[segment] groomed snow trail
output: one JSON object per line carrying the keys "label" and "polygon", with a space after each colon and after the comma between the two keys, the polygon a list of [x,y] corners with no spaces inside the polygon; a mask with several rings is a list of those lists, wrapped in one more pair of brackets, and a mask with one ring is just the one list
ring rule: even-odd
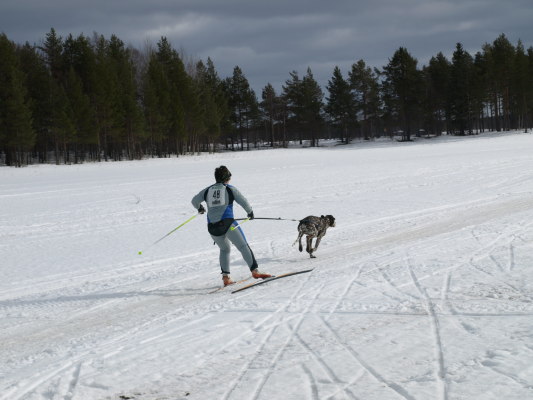
{"label": "groomed snow trail", "polygon": [[[0,400],[199,399],[249,400],[284,399],[438,399],[533,399],[533,134],[506,133],[456,139],[446,137],[409,143],[365,143],[316,149],[293,149],[77,166],[36,166],[20,169],[0,168]],[[210,294],[220,283],[218,252],[206,232],[204,217],[197,218],[139,257],[139,252],[194,214],[189,198],[211,183],[214,167],[224,164],[233,172],[233,183],[249,198],[257,217],[303,218],[308,215],[333,214],[338,225],[328,230],[313,260],[291,246],[296,237],[296,222],[255,220],[242,225],[262,270],[276,274],[313,268],[313,272],[271,282],[236,294],[223,290]],[[247,269],[234,250],[232,268],[233,279],[248,278]],[[238,217],[245,214],[236,204]]]}

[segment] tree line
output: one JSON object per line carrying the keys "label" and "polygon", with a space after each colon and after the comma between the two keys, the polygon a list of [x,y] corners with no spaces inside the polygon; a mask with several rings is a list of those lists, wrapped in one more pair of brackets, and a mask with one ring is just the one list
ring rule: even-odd
{"label": "tree line", "polygon": [[219,150],[244,150],[261,146],[287,146],[290,141],[309,141],[310,146],[317,146],[321,138],[337,138],[345,144],[356,138],[371,139],[386,135],[410,141],[413,135],[472,134],[479,132],[531,128],[533,112],[533,47],[526,50],[520,40],[515,47],[503,34],[491,43],[487,43],[473,56],[458,43],[450,61],[440,52],[423,66],[401,46],[381,69],[369,67],[363,60],[356,61],[346,75],[336,66],[324,92],[309,69],[301,77],[297,71],[291,71],[279,94],[269,82],[264,88],[259,99],[239,66],[234,67],[232,76],[220,78],[212,60],[191,60],[174,49],[165,37],[142,51],[127,45],[114,34],[108,39],[99,34],[61,37],[52,28],[40,45],[17,44],[0,34],[0,164],[19,166],[32,163],[69,163],[161,157]]}

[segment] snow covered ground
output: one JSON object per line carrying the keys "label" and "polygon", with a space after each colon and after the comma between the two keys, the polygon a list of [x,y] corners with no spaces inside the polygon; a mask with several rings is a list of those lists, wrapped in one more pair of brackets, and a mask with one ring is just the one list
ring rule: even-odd
{"label": "snow covered ground", "polygon": [[[0,169],[0,399],[92,400],[107,399],[243,399],[424,399],[533,399],[533,134],[509,133],[462,138],[445,137],[408,143],[359,143],[348,146],[245,152],[129,162]],[[233,173],[232,183],[248,197],[257,217],[303,218],[308,215],[333,214],[338,225],[327,232],[313,260],[293,247],[297,222],[255,220],[242,225],[262,270],[275,274],[313,268],[313,272],[271,282],[233,295],[228,289],[210,294],[220,283],[218,252],[207,233],[202,215],[154,246],[150,245],[194,214],[190,197],[212,182],[213,169],[224,163]],[[233,279],[248,278],[249,271],[234,250],[232,270]],[[238,218],[246,214],[236,205]]]}

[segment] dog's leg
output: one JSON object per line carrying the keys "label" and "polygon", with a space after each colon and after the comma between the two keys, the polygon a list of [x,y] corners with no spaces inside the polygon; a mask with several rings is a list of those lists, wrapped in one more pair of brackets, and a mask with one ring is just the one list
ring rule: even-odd
{"label": "dog's leg", "polygon": [[314,249],[312,250],[315,251],[316,251],[318,247],[322,237],[323,237],[323,235],[319,235],[316,240]]}
{"label": "dog's leg", "polygon": [[307,236],[307,246],[306,250],[310,255],[311,258],[317,258],[311,253],[313,253],[313,249],[312,244],[313,236]]}

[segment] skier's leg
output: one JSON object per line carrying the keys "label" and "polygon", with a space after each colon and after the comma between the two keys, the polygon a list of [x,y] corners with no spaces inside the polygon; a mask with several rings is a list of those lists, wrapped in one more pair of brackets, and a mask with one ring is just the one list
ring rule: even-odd
{"label": "skier's leg", "polygon": [[219,236],[215,236],[211,235],[214,242],[219,246],[220,250],[219,258],[220,266],[222,274],[230,275],[230,255],[231,247],[230,242],[226,236],[227,235]]}
{"label": "skier's leg", "polygon": [[253,253],[247,242],[242,230],[239,226],[238,228],[233,230],[229,230],[227,234],[228,239],[234,244],[241,253],[244,259],[248,265],[252,274],[253,278],[258,279],[265,279],[270,277],[273,275],[259,271],[257,262]]}
{"label": "skier's leg", "polygon": [[239,226],[237,229],[232,230],[230,229],[226,234],[227,239],[232,242],[242,255],[245,261],[251,270],[257,269],[258,265],[253,253],[247,242],[242,230]]}

